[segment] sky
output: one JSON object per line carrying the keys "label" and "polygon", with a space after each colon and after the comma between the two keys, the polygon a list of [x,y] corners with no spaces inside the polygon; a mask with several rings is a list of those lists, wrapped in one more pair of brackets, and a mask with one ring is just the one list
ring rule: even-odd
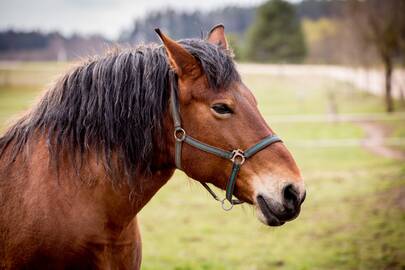
{"label": "sky", "polygon": [[265,0],[0,0],[0,30],[11,28],[17,30],[39,30],[44,32],[59,31],[66,35],[70,35],[74,33],[85,34],[101,34],[111,39],[117,38],[122,31],[131,27],[134,19],[144,16],[150,11],[158,10],[162,10],[168,7],[175,9],[188,11],[197,10],[205,11],[212,10],[228,5],[248,6],[257,5]]}

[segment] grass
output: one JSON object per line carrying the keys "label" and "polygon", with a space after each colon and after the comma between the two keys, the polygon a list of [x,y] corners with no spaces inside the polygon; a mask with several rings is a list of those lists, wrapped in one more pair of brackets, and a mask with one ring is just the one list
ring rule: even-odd
{"label": "grass", "polygon": [[[302,170],[306,180],[308,196],[298,219],[279,228],[267,228],[257,221],[251,208],[247,206],[235,207],[231,212],[224,212],[216,202],[198,185],[179,171],[140,213],[143,242],[143,269],[203,270],[216,269],[256,270],[275,269],[405,269],[405,164],[401,162],[377,156],[357,146],[316,148],[300,147],[292,144],[290,149]],[[324,114],[329,111],[332,92],[339,113],[372,113],[384,111],[381,99],[358,91],[347,84],[316,78],[303,78],[273,77],[261,75],[244,76],[244,81],[255,93],[261,110],[271,125],[285,141],[287,145],[294,140],[309,139],[330,139],[363,138],[365,134],[361,128],[351,123],[271,123],[273,115],[314,114]],[[11,77],[21,78],[22,86],[17,80],[0,87],[0,129],[7,119],[31,105],[47,80],[38,80],[38,72],[12,74],[19,70],[13,70]],[[59,65],[55,71],[52,63],[38,64],[23,64],[20,69],[44,69],[47,73],[39,72],[49,79],[65,66]],[[387,122],[395,136],[404,137],[404,123],[397,120]]]}
{"label": "grass", "polygon": [[7,122],[10,122],[10,115],[14,120],[20,114],[26,110],[32,105],[37,98],[38,94],[38,88],[34,86],[0,86],[0,131],[2,126],[6,125]]}
{"label": "grass", "polygon": [[[332,104],[336,104],[336,109],[338,113],[369,113],[384,112],[385,109],[382,98],[377,98],[372,95],[355,88],[351,85],[347,83],[315,76],[311,77],[298,76],[289,78],[284,76],[267,76],[258,74],[254,75],[245,76],[244,81],[254,92],[259,102],[259,107],[262,113],[267,116],[275,115],[286,115],[295,114],[299,115],[314,114],[324,114],[329,111]],[[405,111],[405,106],[398,101],[394,103],[398,111]]]}

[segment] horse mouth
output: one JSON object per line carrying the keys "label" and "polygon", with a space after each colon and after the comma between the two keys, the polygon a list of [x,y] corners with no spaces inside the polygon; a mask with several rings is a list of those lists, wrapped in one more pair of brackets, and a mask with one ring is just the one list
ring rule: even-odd
{"label": "horse mouth", "polygon": [[265,199],[260,195],[258,196],[257,197],[257,201],[260,209],[264,216],[266,220],[267,225],[272,226],[280,226],[284,224],[285,222],[280,220],[277,216],[272,210]]}

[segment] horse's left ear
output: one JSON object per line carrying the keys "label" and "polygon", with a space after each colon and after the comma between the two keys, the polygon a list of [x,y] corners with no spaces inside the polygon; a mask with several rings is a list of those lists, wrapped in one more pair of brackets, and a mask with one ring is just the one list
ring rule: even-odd
{"label": "horse's left ear", "polygon": [[156,31],[163,43],[166,49],[170,66],[172,67],[178,76],[180,78],[184,80],[187,79],[193,79],[198,77],[201,75],[201,71],[199,63],[196,58],[178,43],[170,38],[164,34],[158,28],[154,30]]}
{"label": "horse's left ear", "polygon": [[225,34],[224,26],[221,24],[219,24],[215,26],[209,31],[207,40],[211,43],[219,46],[223,48],[224,49],[228,49],[228,43]]}

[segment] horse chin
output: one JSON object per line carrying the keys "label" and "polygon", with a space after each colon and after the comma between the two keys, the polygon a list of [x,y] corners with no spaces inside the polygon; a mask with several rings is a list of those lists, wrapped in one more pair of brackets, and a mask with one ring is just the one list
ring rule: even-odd
{"label": "horse chin", "polygon": [[264,202],[257,201],[255,204],[257,217],[260,222],[268,226],[275,227],[283,225],[285,222],[280,220],[273,212],[267,204],[263,203]]}

